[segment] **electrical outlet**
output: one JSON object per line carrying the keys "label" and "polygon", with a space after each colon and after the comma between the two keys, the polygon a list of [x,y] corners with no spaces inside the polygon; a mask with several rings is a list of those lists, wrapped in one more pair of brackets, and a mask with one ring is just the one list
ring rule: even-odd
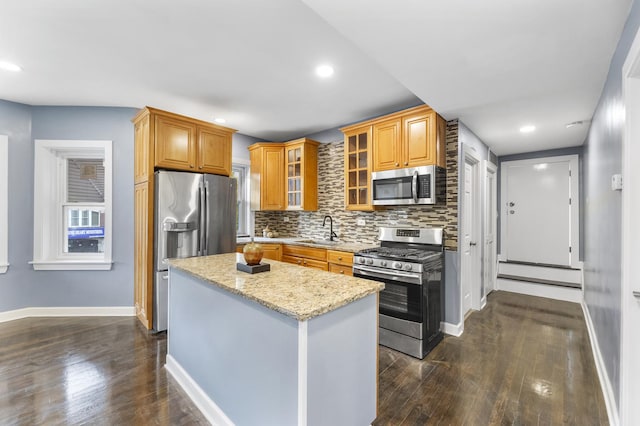
{"label": "electrical outlet", "polygon": [[359,226],[365,226],[366,224],[365,219],[357,219],[356,224]]}
{"label": "electrical outlet", "polygon": [[285,222],[289,222],[289,217],[285,216],[283,218],[284,223]]}

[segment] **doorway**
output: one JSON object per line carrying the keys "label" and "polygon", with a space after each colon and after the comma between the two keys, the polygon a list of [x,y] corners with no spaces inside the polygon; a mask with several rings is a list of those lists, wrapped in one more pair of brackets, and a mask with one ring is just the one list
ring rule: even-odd
{"label": "doorway", "polygon": [[578,190],[579,172],[579,162],[577,154],[564,156],[549,157],[502,162],[501,186],[503,197],[501,208],[501,260],[514,263],[551,266],[567,268],[579,268],[579,194]]}
{"label": "doorway", "polygon": [[484,225],[483,276],[483,288],[481,300],[481,306],[486,305],[486,296],[492,291],[496,289],[497,266],[497,241],[496,243],[497,231],[497,166],[486,160],[485,170]]}
{"label": "doorway", "polygon": [[640,66],[640,30],[636,35],[622,70],[622,87],[626,120],[626,128],[624,134],[622,148],[622,165],[624,188],[622,192],[622,266],[621,311],[620,410],[620,424],[640,424],[640,410],[637,403],[640,398],[640,363],[640,338],[636,329],[640,321],[640,271],[635,264],[640,257],[640,224],[637,219],[640,215],[640,198],[637,194],[640,190],[640,171],[635,163],[640,156],[640,147],[638,143],[640,136]]}
{"label": "doorway", "polygon": [[481,309],[481,295],[482,277],[480,273],[480,265],[481,247],[478,243],[480,240],[482,211],[480,207],[480,159],[476,151],[467,146],[463,145],[464,159],[464,168],[462,172],[462,179],[463,183],[461,201],[461,261],[461,296],[460,300],[461,312],[460,321],[463,326],[466,314],[473,309],[477,310]]}

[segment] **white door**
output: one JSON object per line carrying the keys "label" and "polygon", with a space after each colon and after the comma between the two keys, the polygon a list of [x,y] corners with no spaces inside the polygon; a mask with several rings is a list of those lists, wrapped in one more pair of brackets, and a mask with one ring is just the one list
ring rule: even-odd
{"label": "white door", "polygon": [[622,193],[622,275],[621,298],[621,367],[620,374],[621,384],[620,425],[640,425],[640,419],[640,348],[640,269],[637,264],[640,257],[640,182],[640,170],[637,165],[640,158],[640,119],[640,53],[640,31],[636,37],[623,68],[623,88],[627,126],[623,143],[623,167],[624,187]]}
{"label": "white door", "polygon": [[497,189],[496,168],[491,163],[487,163],[485,185],[485,213],[484,236],[485,240],[484,261],[484,268],[483,291],[482,298],[485,299],[487,294],[495,289],[495,284],[497,273],[497,245],[496,240],[497,218]]}
{"label": "white door", "polygon": [[545,162],[541,159],[539,163],[511,165],[507,167],[506,216],[507,227],[506,244],[507,260],[524,262],[566,266],[571,266],[571,209],[570,200],[571,196],[570,161]]}
{"label": "white door", "polygon": [[473,222],[472,218],[473,210],[473,166],[465,162],[464,183],[464,204],[462,230],[462,263],[463,267],[461,279],[462,297],[462,315],[465,315],[471,308],[471,285],[473,266],[472,268],[473,258],[472,254],[473,244]]}

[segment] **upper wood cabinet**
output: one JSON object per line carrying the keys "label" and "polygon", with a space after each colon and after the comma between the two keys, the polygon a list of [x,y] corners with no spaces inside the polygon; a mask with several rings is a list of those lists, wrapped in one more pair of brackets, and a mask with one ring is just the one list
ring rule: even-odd
{"label": "upper wood cabinet", "polygon": [[427,106],[420,106],[373,120],[373,171],[379,171],[428,165],[435,165],[446,168],[445,141],[446,122],[437,113]]}
{"label": "upper wood cabinet", "polygon": [[304,138],[284,143],[257,143],[250,146],[251,180],[251,210],[317,210],[317,154],[319,142]]}
{"label": "upper wood cabinet", "polygon": [[286,199],[286,210],[317,210],[318,206],[317,193],[318,170],[317,169],[318,148],[319,142],[304,138],[285,143],[284,148],[286,183],[285,181]]}
{"label": "upper wood cabinet", "polygon": [[[136,126],[136,138],[146,138],[146,148],[152,156],[153,165],[158,168],[224,175],[229,176],[231,172],[232,136],[235,130],[187,117],[152,108],[146,107],[133,119]],[[136,169],[136,179],[138,179],[138,174]]]}
{"label": "upper wood cabinet", "polygon": [[345,207],[349,210],[361,210],[368,211],[373,210],[373,206],[371,202],[371,154],[372,126],[368,126],[352,127],[340,129],[344,132],[344,153],[345,175]]}
{"label": "upper wood cabinet", "polygon": [[284,145],[281,143],[257,143],[252,145],[248,148],[250,152],[250,186],[251,190],[250,199],[250,206],[251,210],[284,210],[285,206],[284,179]]}

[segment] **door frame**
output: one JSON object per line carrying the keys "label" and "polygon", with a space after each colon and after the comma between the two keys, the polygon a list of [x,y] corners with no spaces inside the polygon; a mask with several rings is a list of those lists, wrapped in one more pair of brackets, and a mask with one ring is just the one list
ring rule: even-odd
{"label": "door frame", "polygon": [[[498,207],[497,186],[497,166],[488,160],[484,160],[485,164],[484,171],[484,195],[483,199],[484,203],[483,220],[483,242],[482,261],[483,283],[484,293],[481,299],[481,305],[484,307],[487,295],[497,287],[497,262],[498,256],[497,252],[498,236],[497,211]],[[495,227],[494,234],[493,256],[494,262],[494,273],[489,278],[485,269],[490,253],[487,253],[487,244],[486,239],[489,232],[488,226],[492,221]],[[493,175],[493,193],[496,198],[492,201],[489,196],[489,192],[488,188],[490,175]]]}
{"label": "door frame", "polygon": [[[621,337],[619,378],[620,382],[619,414],[620,424],[639,420],[633,417],[633,412],[637,412],[638,388],[637,384],[635,388],[636,395],[631,394],[633,381],[638,379],[633,376],[635,363],[639,360],[633,358],[632,344],[635,337],[631,323],[633,309],[638,309],[638,301],[632,296],[632,290],[640,291],[639,281],[640,276],[634,263],[640,257],[640,245],[637,236],[640,229],[636,222],[637,218],[640,213],[640,201],[636,194],[640,187],[640,174],[634,164],[640,156],[640,149],[636,141],[640,138],[640,122],[636,119],[640,113],[640,30],[638,30],[622,68],[622,94],[623,100],[622,111],[625,111],[625,122],[622,141],[622,171],[624,186],[621,194],[622,202],[622,236],[621,307]],[[639,367],[635,366],[636,373]]]}
{"label": "door frame", "polygon": [[[473,225],[472,241],[476,241],[476,247],[471,266],[472,274],[476,276],[477,280],[471,280],[471,310],[481,310],[481,299],[482,273],[481,268],[482,248],[482,244],[478,245],[477,243],[482,240],[482,211],[480,202],[482,198],[481,187],[481,177],[480,172],[481,158],[474,148],[463,144],[462,149],[463,166],[466,164],[471,164],[473,171],[473,196],[472,217]],[[460,310],[460,322],[464,328],[464,319],[466,312],[463,312],[464,298],[464,280],[469,278],[465,276],[465,259],[463,255],[463,251],[461,248],[460,253],[460,298],[459,302]],[[461,167],[460,204],[459,213],[461,218],[464,211],[464,193],[466,188],[464,187],[465,177],[464,179],[465,168]],[[459,222],[461,226],[460,234],[464,235],[464,220],[460,218]]]}
{"label": "door frame", "polygon": [[581,199],[580,201],[579,178],[580,173],[579,164],[579,156],[575,154],[558,156],[533,158],[521,160],[505,161],[500,163],[500,168],[501,172],[500,179],[500,208],[499,212],[500,222],[500,252],[497,259],[501,262],[508,262],[507,231],[507,185],[509,166],[516,165],[531,165],[546,162],[554,162],[569,161],[571,170],[570,185],[571,208],[570,223],[571,246],[572,250],[570,258],[570,268],[579,269],[583,266],[580,260],[580,229],[579,225],[580,209]]}

